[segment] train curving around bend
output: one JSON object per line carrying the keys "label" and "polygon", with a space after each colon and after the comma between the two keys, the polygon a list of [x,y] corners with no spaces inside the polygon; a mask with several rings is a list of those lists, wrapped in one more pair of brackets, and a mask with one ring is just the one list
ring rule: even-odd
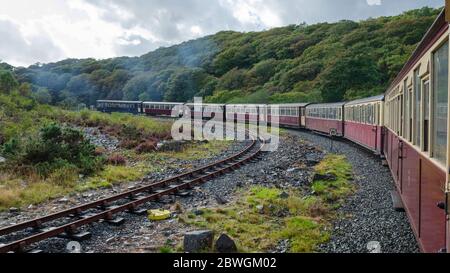
{"label": "train curving around bend", "polygon": [[[450,201],[449,196],[450,138],[448,132],[450,118],[448,109],[449,101],[449,27],[444,10],[438,17],[387,91],[383,95],[346,102],[318,104],[303,103],[271,105],[244,105],[207,104],[200,106],[185,104],[191,109],[192,116],[213,117],[218,114],[228,121],[241,122],[252,122],[258,118],[269,123],[276,117],[279,121],[279,125],[291,128],[302,128],[324,134],[347,139],[372,151],[387,161],[416,238],[423,252],[450,252]],[[103,100],[97,102],[97,109],[104,112],[126,112],[159,116],[171,116],[171,108],[181,104],[165,102],[107,101]]]}

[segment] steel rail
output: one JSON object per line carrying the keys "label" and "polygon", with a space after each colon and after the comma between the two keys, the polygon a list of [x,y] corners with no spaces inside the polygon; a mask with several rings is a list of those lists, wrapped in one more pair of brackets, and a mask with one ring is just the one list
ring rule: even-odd
{"label": "steel rail", "polygon": [[[252,139],[252,143],[238,153],[222,160],[207,165],[179,175],[145,186],[109,197],[75,207],[39,218],[14,225],[0,229],[0,235],[5,235],[30,228],[41,229],[44,223],[70,216],[71,215],[80,215],[87,210],[95,208],[102,207],[104,210],[91,216],[56,227],[52,227],[46,230],[22,239],[3,245],[0,244],[0,253],[23,251],[26,246],[59,235],[63,233],[72,234],[76,233],[78,228],[91,223],[96,222],[102,219],[111,220],[116,213],[127,211],[134,211],[138,206],[153,200],[158,200],[163,196],[173,194],[185,189],[190,189],[193,185],[205,182],[228,171],[239,167],[243,164],[256,157],[262,150],[265,144],[263,139],[261,146],[253,153],[242,159],[238,159],[255,147],[257,140],[253,135],[249,134]],[[129,197],[131,201],[123,205],[108,207],[109,204],[115,201],[121,200]],[[165,187],[172,183],[181,181],[181,184],[173,185],[167,189],[163,189],[155,193],[154,190],[158,188]],[[150,195],[142,197],[136,197],[136,194],[149,193]],[[192,177],[191,180],[181,180],[188,177]],[[217,168],[212,172],[210,168]],[[221,168],[219,166],[229,164]],[[194,175],[201,175],[196,177]]]}

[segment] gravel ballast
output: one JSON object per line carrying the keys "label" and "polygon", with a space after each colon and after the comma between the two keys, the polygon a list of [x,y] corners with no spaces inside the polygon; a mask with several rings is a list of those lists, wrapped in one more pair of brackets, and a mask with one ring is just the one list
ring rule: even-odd
{"label": "gravel ballast", "polygon": [[[177,249],[183,239],[185,233],[196,229],[178,221],[175,201],[183,211],[198,211],[203,208],[226,206],[237,198],[236,190],[257,185],[286,189],[293,187],[301,189],[306,194],[310,194],[310,188],[314,175],[314,167],[324,156],[327,151],[345,155],[354,168],[354,182],[357,186],[357,192],[347,200],[338,212],[338,219],[334,222],[331,240],[319,248],[320,252],[332,252],[363,253],[368,252],[367,244],[372,240],[380,243],[382,252],[397,253],[419,252],[418,247],[404,212],[396,212],[393,208],[389,193],[394,187],[388,168],[382,166],[379,159],[351,143],[340,141],[333,141],[332,148],[328,138],[302,131],[288,131],[287,135],[283,137],[278,150],[271,153],[264,153],[258,162],[246,164],[242,168],[212,180],[192,190],[187,197],[172,196],[144,205],[148,209],[159,208],[170,209],[173,213],[169,220],[156,222],[150,221],[145,217],[124,213],[117,216],[125,218],[125,223],[120,226],[113,226],[103,222],[92,224],[83,228],[92,233],[92,239],[81,243],[82,251],[99,253],[110,252],[160,252],[163,246]],[[38,216],[43,211],[56,211],[69,206],[90,201],[125,190],[129,187],[140,186],[142,182],[132,182],[118,185],[111,189],[101,189],[68,197],[68,203],[62,203],[55,200],[15,214],[7,213],[0,213],[0,226],[18,222]],[[185,166],[201,166],[231,155],[240,150],[249,143],[232,143],[228,150],[214,157],[191,161],[176,160],[164,171],[148,175],[147,179],[155,181],[169,177],[188,170]],[[46,252],[64,252],[69,241],[65,239],[54,238],[41,243],[37,246]],[[273,252],[286,252],[289,247],[289,242],[283,239]]]}
{"label": "gravel ballast", "polygon": [[333,226],[332,239],[320,248],[322,252],[341,253],[368,253],[368,243],[372,241],[379,243],[382,253],[417,253],[419,249],[405,212],[398,212],[394,210],[390,194],[395,187],[389,169],[381,165],[381,160],[374,155],[352,143],[344,140],[330,140],[330,138],[304,131],[289,130],[290,134],[298,136],[320,147],[325,151],[344,155],[352,166],[354,174],[354,182],[357,187],[356,193],[350,197],[338,211],[339,215]]}

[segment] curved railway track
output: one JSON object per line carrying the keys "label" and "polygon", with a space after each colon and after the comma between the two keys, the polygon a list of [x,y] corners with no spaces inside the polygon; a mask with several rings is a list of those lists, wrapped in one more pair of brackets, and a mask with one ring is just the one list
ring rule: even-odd
{"label": "curved railway track", "polygon": [[0,253],[17,252],[25,252],[31,245],[50,238],[58,236],[62,236],[70,238],[74,240],[79,240],[90,235],[88,232],[80,232],[79,229],[89,224],[103,220],[110,222],[112,224],[121,222],[122,219],[114,217],[119,213],[126,212],[137,214],[145,213],[146,209],[140,209],[139,206],[151,201],[158,201],[161,197],[174,194],[179,194],[193,188],[196,185],[200,184],[238,168],[247,162],[255,160],[261,153],[265,143],[264,139],[258,138],[247,131],[252,143],[239,152],[227,158],[176,176],[99,200],[73,207],[69,209],[21,223],[6,227],[0,228],[0,239],[7,237],[13,238],[4,243],[0,243]]}

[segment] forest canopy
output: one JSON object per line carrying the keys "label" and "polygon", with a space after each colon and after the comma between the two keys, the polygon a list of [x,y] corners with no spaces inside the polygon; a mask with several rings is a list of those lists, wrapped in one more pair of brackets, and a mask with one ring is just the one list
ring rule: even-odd
{"label": "forest canopy", "polygon": [[[266,31],[242,33],[226,31],[166,48],[161,48],[140,57],[122,57],[103,60],[87,59],[68,59],[55,63],[31,65],[27,68],[22,67],[14,68],[4,63],[0,64],[0,89],[8,91],[21,84],[23,89],[30,89],[40,101],[66,106],[93,105],[97,99],[113,99],[187,102],[195,96],[203,96],[208,102],[237,103],[330,102],[354,99],[382,93],[400,70],[438,14],[441,9],[423,8],[406,12],[398,16],[374,18],[358,22],[346,21],[310,25],[302,24],[271,29]],[[32,84],[24,87],[25,82]]]}

